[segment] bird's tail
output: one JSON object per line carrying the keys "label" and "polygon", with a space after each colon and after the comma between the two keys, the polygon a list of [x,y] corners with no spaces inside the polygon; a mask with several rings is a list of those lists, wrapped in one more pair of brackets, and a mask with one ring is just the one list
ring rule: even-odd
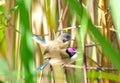
{"label": "bird's tail", "polygon": [[37,72],[37,71],[41,70],[46,66],[49,64],[50,60],[49,58],[48,60],[37,68],[36,69],[35,71]]}

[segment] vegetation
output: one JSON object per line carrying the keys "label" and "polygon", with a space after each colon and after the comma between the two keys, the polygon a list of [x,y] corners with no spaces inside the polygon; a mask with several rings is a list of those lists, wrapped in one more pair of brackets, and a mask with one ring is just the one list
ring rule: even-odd
{"label": "vegetation", "polygon": [[[120,4],[119,0],[61,0],[5,0],[0,0],[0,83],[52,83],[56,82],[79,83],[120,83],[120,74],[119,76],[120,68],[120,64],[119,66],[120,60],[120,33],[119,29],[120,23],[119,25],[120,20],[119,9],[120,8],[119,4]],[[49,65],[42,70],[37,72],[34,70],[44,62],[42,54],[42,50],[41,46],[32,39],[32,33],[37,34],[46,41],[54,40],[60,34],[64,32],[68,32],[75,41],[71,41],[69,47],[74,47],[80,52],[77,60],[72,64],[66,64],[62,66],[55,66],[51,69]]]}

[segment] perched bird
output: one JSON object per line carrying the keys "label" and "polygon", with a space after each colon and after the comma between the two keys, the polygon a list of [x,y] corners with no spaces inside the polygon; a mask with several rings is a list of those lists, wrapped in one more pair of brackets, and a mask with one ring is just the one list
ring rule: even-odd
{"label": "perched bird", "polygon": [[63,49],[67,48],[69,43],[71,39],[71,37],[68,33],[64,33],[60,35],[57,39],[47,42],[45,41],[37,35],[33,34],[33,39],[41,45],[44,49],[48,48],[53,49]]}
{"label": "perched bird", "polygon": [[60,50],[55,49],[53,50],[46,50],[46,52],[44,54],[44,59],[47,61],[44,63],[36,69],[36,71],[41,70],[47,65],[49,64],[54,65],[55,64],[59,64],[70,63],[76,60],[78,53],[79,52],[75,49],[70,47],[69,48]]}
{"label": "perched bird", "polygon": [[68,62],[69,62],[70,59],[70,57],[72,62],[72,57],[75,58],[71,55],[74,55],[78,52],[73,48],[67,48],[69,44],[70,40],[72,40],[70,35],[68,33],[64,33],[60,35],[57,39],[47,42],[45,41],[37,35],[33,34],[33,39],[41,45],[43,49],[42,50],[44,51],[42,51],[44,59],[47,60],[46,62],[41,65],[41,66],[36,69],[37,70],[43,69],[46,65],[50,63],[52,65],[53,64],[57,64],[55,63],[59,64],[57,63],[62,64]]}

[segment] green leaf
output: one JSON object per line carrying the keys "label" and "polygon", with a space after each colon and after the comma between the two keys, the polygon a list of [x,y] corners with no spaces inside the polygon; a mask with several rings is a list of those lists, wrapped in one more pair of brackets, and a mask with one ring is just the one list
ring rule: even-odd
{"label": "green leaf", "polygon": [[[18,6],[19,6],[18,9],[20,12],[20,23],[21,37],[20,52],[21,61],[24,67],[25,81],[25,83],[35,83],[33,73],[35,68],[34,67],[34,54],[33,56],[34,47],[32,37],[31,30],[30,32],[31,26],[30,13],[31,5],[30,7],[32,0],[28,0],[30,1],[28,2],[25,0],[17,0]],[[29,4],[29,9],[28,7]]]}
{"label": "green leaf", "polygon": [[116,81],[120,81],[120,76],[109,72],[110,73],[105,72],[101,71],[103,72],[93,71],[88,71],[87,75],[89,79],[90,78],[103,78]]}
{"label": "green leaf", "polygon": [[12,8],[10,8],[10,15],[12,15],[14,11],[16,11],[18,9],[18,5]]}
{"label": "green leaf", "polygon": [[0,55],[0,68],[1,66],[0,71],[0,75],[6,76],[7,74],[8,76],[9,71],[8,64],[7,66],[7,61],[2,57]]}
{"label": "green leaf", "polygon": [[115,26],[117,32],[116,32],[118,37],[119,45],[120,43],[120,11],[117,9],[120,8],[120,1],[118,0],[110,0],[110,5],[109,3],[110,6],[113,19]]}
{"label": "green leaf", "polygon": [[0,5],[0,15],[5,13],[6,6],[4,5]]}

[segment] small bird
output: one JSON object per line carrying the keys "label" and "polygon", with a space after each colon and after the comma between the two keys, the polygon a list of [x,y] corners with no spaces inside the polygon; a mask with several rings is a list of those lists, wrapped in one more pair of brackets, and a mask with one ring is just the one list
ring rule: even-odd
{"label": "small bird", "polygon": [[75,52],[75,48],[73,52],[71,47],[71,49],[69,48],[67,48],[69,44],[70,40],[72,40],[70,35],[68,33],[64,33],[60,35],[57,39],[47,42],[45,41],[37,35],[33,34],[33,39],[41,45],[43,49],[43,53],[42,51],[44,59],[47,60],[46,62],[41,65],[41,66],[36,69],[36,70],[40,70],[44,68],[46,65],[50,63],[51,64],[60,63],[61,64],[65,62],[68,62],[70,59],[70,57],[72,61],[72,55],[73,54],[69,53],[69,51],[76,54],[77,52],[76,50]]}
{"label": "small bird", "polygon": [[33,39],[41,45],[44,49],[48,48],[53,49],[63,49],[67,48],[71,39],[71,37],[68,33],[64,33],[60,35],[57,39],[47,42],[45,41],[37,35],[33,34]]}
{"label": "small bird", "polygon": [[41,70],[47,65],[49,64],[54,65],[55,64],[59,64],[70,63],[76,60],[77,57],[79,52],[74,48],[70,47],[66,49],[59,50],[55,49],[57,50],[53,49],[55,50],[46,50],[46,51],[44,55],[44,59],[47,60],[47,61],[37,68],[36,71]]}

